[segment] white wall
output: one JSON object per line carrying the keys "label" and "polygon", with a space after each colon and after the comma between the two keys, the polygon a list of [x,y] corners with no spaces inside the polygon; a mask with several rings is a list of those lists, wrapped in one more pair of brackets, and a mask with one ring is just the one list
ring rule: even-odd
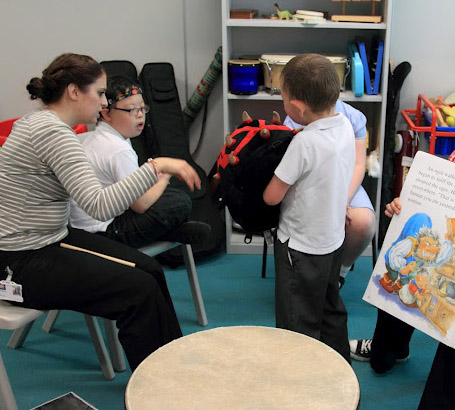
{"label": "white wall", "polygon": [[[31,101],[25,87],[32,76],[40,76],[43,69],[58,55],[64,52],[73,52],[90,55],[99,61],[120,59],[132,61],[139,71],[145,63],[164,61],[172,63],[175,71],[182,107],[207,69],[221,41],[221,4],[212,0],[53,0],[1,0],[0,5],[0,15],[3,19],[0,28],[0,120],[21,116],[35,107],[37,103]],[[220,123],[222,116],[221,86],[217,85],[213,91],[207,129],[207,138],[200,153],[200,165],[209,170],[215,159],[223,136],[214,134],[223,128]],[[200,127],[196,123],[191,127],[192,145],[196,145]],[[216,142],[211,155],[205,148],[211,146],[209,137]]]}
{"label": "white wall", "polygon": [[[400,96],[400,109],[416,108],[418,94],[422,93],[428,97],[446,96],[455,91],[455,46],[452,40],[454,36],[453,0],[435,0],[431,2],[424,0],[394,0],[393,8],[390,56],[395,66],[404,61],[408,61],[412,66],[411,71],[404,83]],[[400,114],[397,123],[397,129],[405,129],[406,125]]]}
{"label": "white wall", "polygon": [[[167,61],[174,65],[182,106],[191,95],[207,69],[221,41],[221,2],[213,0],[82,0],[1,0],[0,5],[1,21],[0,32],[0,120],[23,115],[35,106],[29,99],[25,86],[31,77],[40,75],[42,71],[54,57],[61,53],[69,51],[91,55],[99,61],[105,60],[124,59],[132,61],[140,71],[143,64],[148,62]],[[455,48],[453,44],[453,0],[436,0],[430,3],[426,0],[394,0],[392,34],[390,55],[396,65],[403,61],[409,61],[413,68],[405,82],[401,94],[401,108],[411,108],[415,106],[418,93],[423,93],[429,96],[446,95],[455,90]],[[221,80],[215,87],[210,98],[208,121],[202,148],[195,158],[208,171],[215,160],[222,143],[222,103]],[[198,141],[201,124],[199,117],[191,127],[191,148],[194,149]],[[285,9],[286,3],[280,4]]]}

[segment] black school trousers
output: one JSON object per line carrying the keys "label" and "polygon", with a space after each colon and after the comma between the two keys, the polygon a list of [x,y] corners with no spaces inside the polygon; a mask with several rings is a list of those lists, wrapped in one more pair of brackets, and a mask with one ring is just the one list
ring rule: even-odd
{"label": "black school trousers", "polygon": [[339,353],[350,363],[350,359],[347,326],[347,312],[340,295],[338,282],[341,260],[342,247],[326,255],[315,255],[303,253],[289,248],[288,242],[282,243],[277,239],[274,244],[275,266],[276,273],[275,286],[275,301],[276,327],[298,332],[317,339],[331,347]]}
{"label": "black school trousers", "polygon": [[390,370],[396,364],[396,360],[404,358],[409,355],[409,346],[412,335],[415,329],[406,323],[382,310],[378,309],[377,321],[371,347],[371,352],[370,365],[376,373],[382,374]]}
{"label": "black school trousers", "polygon": [[115,320],[119,329],[119,340],[124,349],[132,371],[151,353],[163,345],[183,335],[182,334],[162,269],[155,260],[136,250],[125,245],[97,235],[69,227],[69,235],[62,242],[135,263],[135,268],[87,253],[63,248],[57,243],[36,250],[18,251],[0,251],[0,280],[6,277],[5,269],[8,265],[13,272],[12,280],[22,285],[24,302],[17,304],[25,307],[43,310],[71,310],[95,316]]}
{"label": "black school trousers", "polygon": [[455,392],[453,380],[455,369],[455,350],[452,348],[442,343],[439,343],[432,366],[431,370],[429,374],[421,400],[419,404],[418,410],[453,410],[455,407]]}

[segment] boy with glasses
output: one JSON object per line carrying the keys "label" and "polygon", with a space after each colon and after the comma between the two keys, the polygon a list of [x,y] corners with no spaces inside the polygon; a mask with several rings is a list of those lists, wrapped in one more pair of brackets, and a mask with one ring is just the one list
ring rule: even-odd
{"label": "boy with glasses", "polygon": [[[167,240],[185,243],[196,243],[202,241],[210,233],[210,226],[202,222],[187,222],[192,204],[190,197],[183,191],[168,186],[171,175],[158,172],[158,167],[154,167],[159,181],[134,202],[127,211],[106,222],[98,221],[87,214],[72,199],[71,204],[70,223],[72,227],[96,233],[137,248],[147,245],[156,240]],[[129,140],[140,135],[145,125],[145,114],[149,112],[149,108],[144,102],[140,85],[123,76],[114,76],[108,79],[106,94],[108,106],[101,111],[99,120],[95,130],[81,136],[83,140],[82,145],[93,168],[103,186],[115,184],[138,169],[138,157]],[[165,157],[158,161],[166,161]],[[153,160],[148,160],[153,164]]]}

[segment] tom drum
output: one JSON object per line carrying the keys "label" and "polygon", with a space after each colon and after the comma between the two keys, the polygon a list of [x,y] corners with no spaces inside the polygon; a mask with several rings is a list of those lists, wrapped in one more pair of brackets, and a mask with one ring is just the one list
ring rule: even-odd
{"label": "tom drum", "polygon": [[258,90],[258,83],[260,67],[260,63],[259,60],[244,60],[241,59],[237,60],[229,60],[228,66],[229,78],[229,89],[231,93],[244,95],[255,94]]}
{"label": "tom drum", "polygon": [[263,68],[264,78],[264,84],[267,90],[269,90],[272,94],[275,93],[279,94],[281,92],[280,87],[280,76],[284,67],[296,54],[264,54],[258,59],[261,63]]}

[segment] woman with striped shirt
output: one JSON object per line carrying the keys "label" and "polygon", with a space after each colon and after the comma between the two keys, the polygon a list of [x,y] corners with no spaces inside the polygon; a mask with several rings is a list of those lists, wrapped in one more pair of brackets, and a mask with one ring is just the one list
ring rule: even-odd
{"label": "woman with striped shirt", "polygon": [[[182,335],[161,267],[151,258],[120,243],[68,226],[70,196],[86,212],[98,220],[105,221],[120,214],[157,182],[158,172],[170,173],[185,181],[191,190],[200,187],[200,181],[194,169],[182,159],[157,158],[144,164],[130,176],[110,186],[103,188],[95,175],[80,143],[72,129],[74,125],[95,123],[102,109],[107,106],[105,94],[106,76],[101,65],[90,57],[76,54],[63,54],[55,59],[44,71],[41,78],[33,78],[27,87],[32,99],[41,99],[44,106],[16,121],[12,131],[0,153],[0,281],[7,277],[6,267],[12,272],[12,281],[22,285],[23,300],[22,306],[41,310],[66,309],[116,320],[119,328],[119,336],[132,370],[149,354],[166,343]],[[88,253],[70,249],[65,244],[117,258],[130,264],[120,263]]]}

